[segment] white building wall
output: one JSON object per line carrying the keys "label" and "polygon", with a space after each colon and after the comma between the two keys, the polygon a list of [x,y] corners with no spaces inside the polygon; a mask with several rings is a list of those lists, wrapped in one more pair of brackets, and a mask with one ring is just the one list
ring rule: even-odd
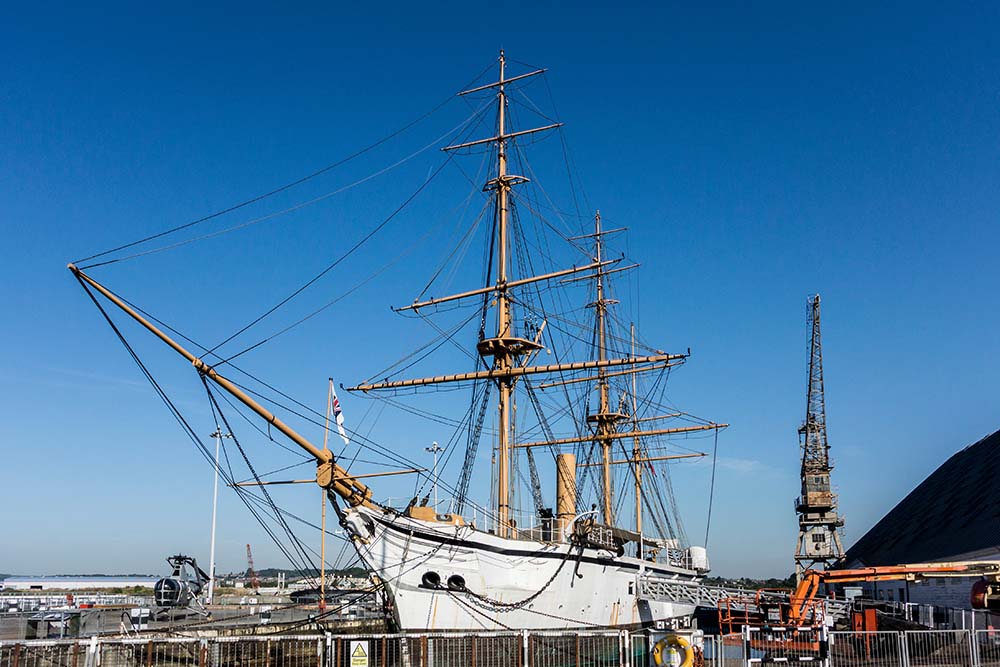
{"label": "white building wall", "polygon": [[148,578],[56,578],[42,577],[36,578],[19,577],[15,578],[8,578],[3,581],[5,591],[61,590],[74,591],[82,591],[99,590],[113,588],[125,588],[137,586],[152,587],[158,579],[152,577]]}

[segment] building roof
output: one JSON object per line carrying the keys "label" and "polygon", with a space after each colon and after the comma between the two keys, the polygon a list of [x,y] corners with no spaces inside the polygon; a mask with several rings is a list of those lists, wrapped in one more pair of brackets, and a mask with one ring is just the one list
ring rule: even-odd
{"label": "building roof", "polygon": [[70,582],[122,582],[127,583],[136,582],[141,583],[151,581],[156,582],[158,577],[154,575],[124,575],[120,576],[110,575],[43,575],[39,576],[7,576],[3,580],[9,582],[35,582],[56,583],[69,581]]}
{"label": "building roof", "polygon": [[859,564],[870,566],[951,560],[957,557],[975,558],[976,552],[1000,551],[1000,494],[996,491],[1000,478],[1000,430],[953,455],[911,492],[848,550],[845,559],[849,567]]}

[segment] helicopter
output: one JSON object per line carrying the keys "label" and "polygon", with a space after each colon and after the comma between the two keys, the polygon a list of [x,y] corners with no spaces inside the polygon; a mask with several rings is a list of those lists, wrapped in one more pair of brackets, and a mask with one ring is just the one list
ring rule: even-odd
{"label": "helicopter", "polygon": [[172,575],[158,580],[154,586],[154,599],[160,615],[171,609],[184,608],[206,617],[210,614],[198,597],[204,587],[212,578],[197,566],[196,558],[178,554],[166,558],[172,569]]}

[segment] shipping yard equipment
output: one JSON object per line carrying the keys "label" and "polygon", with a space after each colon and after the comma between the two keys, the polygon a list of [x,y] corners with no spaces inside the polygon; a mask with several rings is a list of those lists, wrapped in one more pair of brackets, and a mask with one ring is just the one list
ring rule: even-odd
{"label": "shipping yard equipment", "polygon": [[831,479],[832,466],[829,456],[829,446],[827,438],[820,319],[820,297],[817,293],[808,303],[808,317],[810,332],[810,352],[808,370],[807,409],[805,420],[799,430],[801,454],[801,492],[794,505],[798,516],[799,532],[795,556],[796,580],[801,582],[805,572],[821,564],[827,570],[843,559],[844,553],[838,530],[844,526],[844,519],[837,514],[837,496],[832,492]]}
{"label": "shipping yard equipment", "polygon": [[[806,570],[795,590],[784,600],[770,591],[762,589],[753,596],[734,596],[719,602],[719,630],[725,633],[740,632],[742,626],[755,625],[810,627],[828,624],[824,614],[827,598],[819,595],[820,587],[847,583],[889,581],[895,580],[916,581],[933,578],[982,577],[971,589],[971,601],[974,609],[1000,610],[1000,561],[965,561],[966,562],[910,564],[839,570]],[[869,631],[877,631],[875,615],[853,612],[852,627]]]}
{"label": "shipping yard equipment", "polygon": [[246,575],[248,583],[256,595],[259,594],[260,588],[260,580],[254,568],[252,553],[250,544],[246,544],[246,548],[248,567]]}

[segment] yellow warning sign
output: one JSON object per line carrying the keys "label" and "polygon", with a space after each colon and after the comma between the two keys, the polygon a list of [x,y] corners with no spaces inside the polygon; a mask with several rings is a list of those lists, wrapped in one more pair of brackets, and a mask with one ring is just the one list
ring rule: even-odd
{"label": "yellow warning sign", "polygon": [[369,667],[369,659],[368,642],[352,640],[350,647],[350,663],[351,667]]}

